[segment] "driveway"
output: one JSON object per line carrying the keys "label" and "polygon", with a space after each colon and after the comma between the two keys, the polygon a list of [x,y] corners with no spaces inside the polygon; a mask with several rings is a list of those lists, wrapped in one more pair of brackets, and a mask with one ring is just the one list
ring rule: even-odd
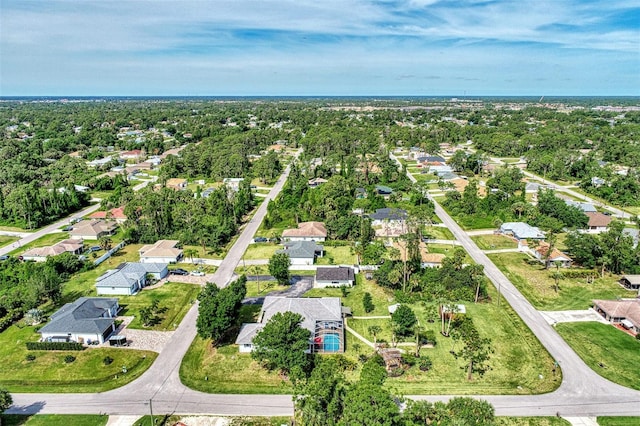
{"label": "driveway", "polygon": [[305,293],[313,287],[313,276],[291,276],[291,286],[285,290],[269,292],[264,296],[245,298],[242,303],[245,304],[262,304],[266,296],[279,296],[293,298],[301,297]]}
{"label": "driveway", "polygon": [[[137,329],[130,329],[128,326],[134,318],[133,316],[121,316],[116,318],[122,322],[114,334],[115,335],[126,336],[128,345],[123,348],[130,349],[147,350],[159,353],[162,351],[174,333],[173,331],[161,331]],[[99,346],[104,347],[109,347],[108,342],[107,342]]]}
{"label": "driveway", "polygon": [[604,318],[592,309],[584,310],[551,311],[539,311],[548,324],[553,325],[557,323],[572,322],[600,322],[605,324],[609,323]]}

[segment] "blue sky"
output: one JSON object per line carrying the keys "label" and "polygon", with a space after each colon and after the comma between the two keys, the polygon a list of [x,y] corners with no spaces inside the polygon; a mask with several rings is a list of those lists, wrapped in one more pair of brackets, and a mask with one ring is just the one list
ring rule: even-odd
{"label": "blue sky", "polygon": [[0,0],[0,95],[453,95],[640,95],[640,0],[380,0],[376,1],[324,0],[193,0]]}

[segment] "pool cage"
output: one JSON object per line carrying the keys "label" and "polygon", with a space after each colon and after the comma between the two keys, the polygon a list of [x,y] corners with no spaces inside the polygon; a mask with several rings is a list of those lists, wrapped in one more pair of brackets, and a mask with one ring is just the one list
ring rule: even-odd
{"label": "pool cage", "polygon": [[342,320],[338,321],[333,320],[329,321],[323,321],[316,321],[313,339],[313,352],[321,354],[326,353],[344,353],[344,326]]}

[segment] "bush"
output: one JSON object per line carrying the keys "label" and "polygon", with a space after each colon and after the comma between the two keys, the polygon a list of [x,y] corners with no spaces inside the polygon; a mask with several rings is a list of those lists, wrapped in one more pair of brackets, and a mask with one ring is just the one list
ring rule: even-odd
{"label": "bush", "polygon": [[79,343],[75,342],[49,342],[45,341],[43,342],[26,342],[26,348],[29,350],[61,350],[80,351],[84,349],[83,345]]}
{"label": "bush", "polygon": [[406,353],[405,353],[401,355],[403,363],[409,366],[413,366],[417,363],[417,359],[414,355]]}
{"label": "bush", "polygon": [[427,371],[431,368],[433,363],[432,362],[429,357],[424,356],[426,357],[421,357],[419,363],[419,369],[422,371]]}
{"label": "bush", "polygon": [[562,270],[561,273],[563,278],[583,278],[598,277],[600,276],[599,272],[592,270],[578,270],[571,269],[567,270]]}
{"label": "bush", "polygon": [[28,354],[25,356],[25,360],[28,361],[34,361],[36,358],[37,357],[33,354]]}
{"label": "bush", "polygon": [[112,357],[107,356],[103,358],[103,364],[106,366],[110,365],[114,361]]}
{"label": "bush", "polygon": [[375,308],[375,306],[373,303],[371,294],[367,292],[365,292],[363,296],[362,302],[363,306],[365,312],[368,313],[372,312]]}
{"label": "bush", "polygon": [[76,357],[72,355],[66,355],[64,358],[64,362],[68,364],[74,362],[76,359]]}

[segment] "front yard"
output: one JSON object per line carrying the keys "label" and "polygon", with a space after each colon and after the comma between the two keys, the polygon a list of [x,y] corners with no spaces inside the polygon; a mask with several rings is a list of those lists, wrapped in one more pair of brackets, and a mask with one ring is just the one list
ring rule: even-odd
{"label": "front yard", "polygon": [[471,238],[480,249],[485,250],[510,249],[516,249],[519,245],[512,238],[502,235],[479,235],[471,237]]}
{"label": "front yard", "polygon": [[586,309],[590,307],[592,299],[615,299],[619,297],[635,297],[637,292],[626,290],[617,283],[617,277],[608,275],[603,278],[595,279],[593,283],[587,284],[585,278],[564,278],[559,281],[559,293],[554,290],[555,282],[551,275],[555,269],[546,270],[542,263],[528,264],[529,256],[519,253],[502,253],[487,255],[495,264],[510,280],[535,308],[542,310],[561,310]]}
{"label": "front yard", "polygon": [[[21,329],[17,324],[0,333],[0,358],[4,364],[0,372],[0,386],[12,392],[49,392],[62,393],[101,392],[117,388],[134,380],[150,367],[157,356],[155,352],[113,348],[89,348],[82,351],[28,351],[25,345],[26,341],[38,341],[40,336],[33,327],[21,325]],[[68,355],[76,356],[76,360],[66,364],[63,359]],[[103,359],[108,356],[114,360],[110,365],[104,365]],[[35,355],[35,361],[26,361],[27,354]],[[127,374],[122,374],[122,366],[127,366]]]}
{"label": "front yard", "polygon": [[618,384],[640,391],[640,371],[637,367],[640,363],[640,341],[608,324],[593,322],[578,322],[576,323],[561,323],[556,325],[556,330],[590,368],[603,377]]}

